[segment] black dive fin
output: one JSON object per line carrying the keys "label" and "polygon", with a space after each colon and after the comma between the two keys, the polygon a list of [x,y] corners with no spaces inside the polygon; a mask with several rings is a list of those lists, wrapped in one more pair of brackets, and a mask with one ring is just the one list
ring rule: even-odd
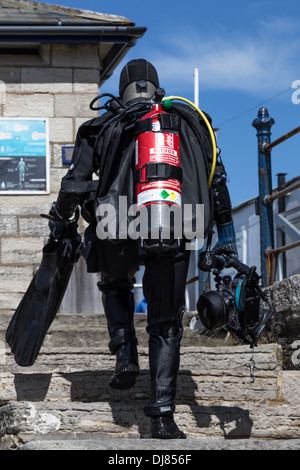
{"label": "black dive fin", "polygon": [[42,260],[40,266],[37,271],[11,320],[6,333],[6,340],[11,349],[17,364],[25,367],[33,365],[38,355],[47,332],[56,315],[62,300],[70,278],[74,265],[80,257],[81,242],[79,238],[75,240],[66,240],[59,242],[52,239],[44,246]]}

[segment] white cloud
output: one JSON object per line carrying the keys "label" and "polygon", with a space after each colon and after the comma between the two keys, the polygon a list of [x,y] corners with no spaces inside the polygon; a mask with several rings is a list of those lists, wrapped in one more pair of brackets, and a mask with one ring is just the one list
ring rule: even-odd
{"label": "white cloud", "polygon": [[180,30],[172,28],[168,30],[161,36],[156,36],[154,41],[135,46],[122,62],[103,89],[117,92],[120,70],[127,61],[134,58],[143,57],[153,63],[159,73],[160,83],[166,90],[168,94],[187,93],[193,89],[194,76],[194,70],[197,66],[199,73],[199,85],[201,90],[227,90],[242,91],[247,93],[272,95],[289,88],[294,80],[300,79],[299,64],[300,37],[298,32],[300,28],[300,22],[298,18],[274,16],[264,20],[258,19],[256,24],[251,26],[235,25],[231,28],[226,24],[222,29],[217,29],[207,32],[184,28]]}
{"label": "white cloud", "polygon": [[[254,34],[245,33],[245,36],[230,34],[224,38],[216,34],[206,38],[199,33],[184,34],[180,37],[168,38],[168,43],[172,45],[169,50],[164,48],[164,52],[152,54],[155,59],[155,64],[159,72],[161,83],[168,83],[168,86],[180,82],[181,86],[191,86],[194,68],[199,67],[199,82],[202,89],[231,89],[252,92],[274,92],[291,86],[292,81],[300,77],[298,71],[298,55],[300,48],[300,41],[299,37],[287,34],[287,23],[286,19],[280,22],[277,18],[266,27],[262,25]],[[295,30],[295,22],[292,23],[290,32]],[[283,30],[286,34],[280,34]]]}

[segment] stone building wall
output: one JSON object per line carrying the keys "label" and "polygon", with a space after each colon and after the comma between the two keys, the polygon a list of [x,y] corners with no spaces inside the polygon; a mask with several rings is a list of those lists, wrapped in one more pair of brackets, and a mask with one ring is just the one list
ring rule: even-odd
{"label": "stone building wall", "polygon": [[106,45],[86,44],[55,44],[44,44],[30,54],[22,55],[0,54],[0,79],[5,85],[5,93],[0,106],[0,117],[49,117],[50,177],[50,195],[0,195],[0,313],[12,312],[17,306],[40,262],[42,249],[49,233],[47,220],[40,217],[40,213],[48,213],[52,202],[56,200],[61,180],[67,169],[62,163],[62,145],[73,145],[78,127],[83,122],[96,115],[89,108],[89,103],[99,93],[101,48]]}

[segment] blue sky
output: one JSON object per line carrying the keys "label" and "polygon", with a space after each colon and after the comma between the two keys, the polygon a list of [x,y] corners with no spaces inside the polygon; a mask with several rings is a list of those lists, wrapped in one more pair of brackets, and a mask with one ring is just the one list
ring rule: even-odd
{"label": "blue sky", "polygon": [[[245,2],[234,0],[213,0],[209,2],[200,0],[166,0],[146,2],[135,0],[65,0],[55,1],[49,0],[45,3],[57,4],[124,16],[139,26],[147,26],[147,32],[131,50],[101,90],[118,94],[118,75],[123,65],[129,60],[136,58],[146,58],[157,68],[162,86],[168,95],[178,95],[194,101],[194,68],[199,69],[199,107],[211,115],[214,126],[219,128],[218,143],[222,151],[222,158],[230,180],[228,185],[234,207],[258,194],[257,138],[252,122],[261,106],[267,107],[275,122],[271,132],[273,140],[300,125],[299,119],[300,109],[300,78],[300,0],[256,0]],[[300,175],[300,133],[272,151],[272,164],[273,186],[277,184],[277,172],[287,173],[287,180]],[[291,88],[296,79],[298,88]]]}

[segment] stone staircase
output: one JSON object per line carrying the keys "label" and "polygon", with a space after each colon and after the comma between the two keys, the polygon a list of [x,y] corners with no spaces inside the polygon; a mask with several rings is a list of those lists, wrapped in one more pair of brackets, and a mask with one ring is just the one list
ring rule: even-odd
{"label": "stone staircase", "polygon": [[251,382],[248,362],[253,357],[249,346],[233,345],[229,338],[222,340],[210,340],[196,335],[188,329],[191,313],[184,314],[185,329],[182,348],[175,420],[186,435],[188,439],[166,441],[150,439],[150,421],[143,413],[143,408],[149,398],[150,387],[147,350],[146,314],[136,314],[136,326],[141,372],[135,387],[127,391],[114,391],[109,388],[108,383],[113,371],[115,358],[109,352],[105,319],[103,315],[65,314],[58,315],[50,328],[39,356],[34,366],[27,368],[17,366],[4,340],[5,330],[12,315],[3,313],[0,317],[0,450],[56,449],[65,450],[146,450],[257,449],[300,449],[300,371],[282,369],[282,347],[274,343],[258,345],[254,352],[255,370],[255,381]]}

